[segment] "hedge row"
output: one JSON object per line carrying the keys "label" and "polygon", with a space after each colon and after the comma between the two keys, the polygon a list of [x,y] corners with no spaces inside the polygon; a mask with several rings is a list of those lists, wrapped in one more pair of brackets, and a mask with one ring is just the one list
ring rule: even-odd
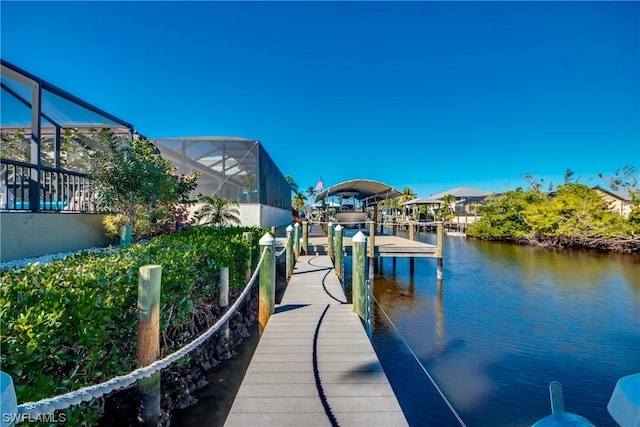
{"label": "hedge row", "polygon": [[[33,265],[1,272],[0,301],[0,362],[3,370],[13,378],[19,403],[47,398],[104,381],[135,369],[136,347],[138,268],[147,264],[162,264],[161,331],[186,329],[194,322],[194,313],[212,300],[218,289],[220,267],[230,267],[230,289],[245,286],[246,262],[250,255],[255,266],[259,255],[258,240],[265,231],[257,228],[220,228],[200,227],[185,232],[162,236],[115,251],[107,250],[99,254],[83,253],[44,265]],[[99,404],[95,403],[67,412],[67,421],[73,424],[94,424],[101,415]],[[243,238],[244,231],[251,231],[253,244],[249,245]],[[163,348],[162,352],[167,355],[178,348]]]}

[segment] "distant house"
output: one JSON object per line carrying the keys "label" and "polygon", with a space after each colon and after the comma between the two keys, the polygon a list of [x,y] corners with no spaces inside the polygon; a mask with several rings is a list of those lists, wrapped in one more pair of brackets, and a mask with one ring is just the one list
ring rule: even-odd
{"label": "distant house", "polygon": [[434,217],[442,204],[442,198],[448,195],[454,196],[454,202],[451,206],[459,222],[459,217],[464,217],[466,222],[469,216],[477,217],[477,207],[484,203],[485,198],[493,192],[467,187],[458,187],[425,197],[419,198],[408,201],[402,204],[406,208],[413,208],[415,213],[415,207],[421,205],[426,206],[428,212]]}
{"label": "distant house", "polygon": [[458,215],[466,216],[471,214],[475,215],[477,206],[484,203],[485,198],[493,192],[469,187],[458,187],[431,195],[429,199],[441,199],[448,195],[453,195],[455,199],[454,212]]}
{"label": "distant house", "polygon": [[606,201],[609,201],[613,212],[617,213],[626,218],[629,214],[634,206],[630,195],[628,190],[608,190],[598,186],[592,188],[599,193]]}

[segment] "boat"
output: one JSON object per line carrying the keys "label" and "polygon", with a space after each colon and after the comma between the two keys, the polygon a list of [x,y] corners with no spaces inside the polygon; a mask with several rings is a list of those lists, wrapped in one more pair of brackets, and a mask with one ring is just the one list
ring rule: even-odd
{"label": "boat", "polygon": [[335,223],[340,225],[346,228],[359,228],[364,225],[368,218],[368,216],[366,212],[341,211],[334,214]]}
{"label": "boat", "polygon": [[356,209],[356,200],[353,194],[349,193],[340,194],[342,200],[349,198],[353,199],[352,203],[345,203],[341,201],[339,208],[334,214],[333,217],[336,223],[346,228],[360,228],[364,225],[368,218],[368,213],[361,207]]}

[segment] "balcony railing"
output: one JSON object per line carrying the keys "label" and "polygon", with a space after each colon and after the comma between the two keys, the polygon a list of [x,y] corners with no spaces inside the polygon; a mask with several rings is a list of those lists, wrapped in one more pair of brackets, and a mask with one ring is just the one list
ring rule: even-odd
{"label": "balcony railing", "polygon": [[85,174],[47,167],[35,165],[18,161],[6,159],[0,159],[0,209],[6,211],[55,212],[98,212],[91,202],[92,196],[89,176]]}

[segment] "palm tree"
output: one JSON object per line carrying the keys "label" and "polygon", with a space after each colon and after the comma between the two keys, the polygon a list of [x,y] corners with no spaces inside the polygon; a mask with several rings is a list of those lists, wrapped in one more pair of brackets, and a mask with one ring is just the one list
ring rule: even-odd
{"label": "palm tree", "polygon": [[455,216],[454,207],[455,200],[455,196],[451,194],[448,194],[440,199],[442,203],[441,205],[440,212],[443,221],[447,221],[451,219]]}
{"label": "palm tree", "polygon": [[294,193],[298,193],[299,186],[298,185],[291,176],[286,176],[285,178],[289,184]]}
{"label": "palm tree", "polygon": [[398,205],[402,205],[402,203],[404,203],[413,199],[417,198],[417,195],[409,186],[405,187],[401,196],[398,202]]}
{"label": "palm tree", "polygon": [[314,186],[309,186],[306,191],[308,196],[308,199],[311,200],[317,193]]}
{"label": "palm tree", "polygon": [[297,211],[299,211],[304,206],[305,202],[305,197],[303,193],[301,192],[296,192],[292,202],[292,207]]}
{"label": "palm tree", "polygon": [[204,204],[194,214],[193,218],[195,223],[201,225],[211,225],[215,227],[219,227],[235,225],[239,225],[241,222],[238,216],[240,213],[238,207],[238,203],[233,200],[220,198],[215,193],[211,196],[200,196],[197,201]]}
{"label": "palm tree", "polygon": [[404,215],[408,215],[407,207],[405,205],[403,208],[402,204],[408,201],[415,199],[417,195],[409,186],[405,187],[402,194],[397,200],[397,206],[401,208]]}

